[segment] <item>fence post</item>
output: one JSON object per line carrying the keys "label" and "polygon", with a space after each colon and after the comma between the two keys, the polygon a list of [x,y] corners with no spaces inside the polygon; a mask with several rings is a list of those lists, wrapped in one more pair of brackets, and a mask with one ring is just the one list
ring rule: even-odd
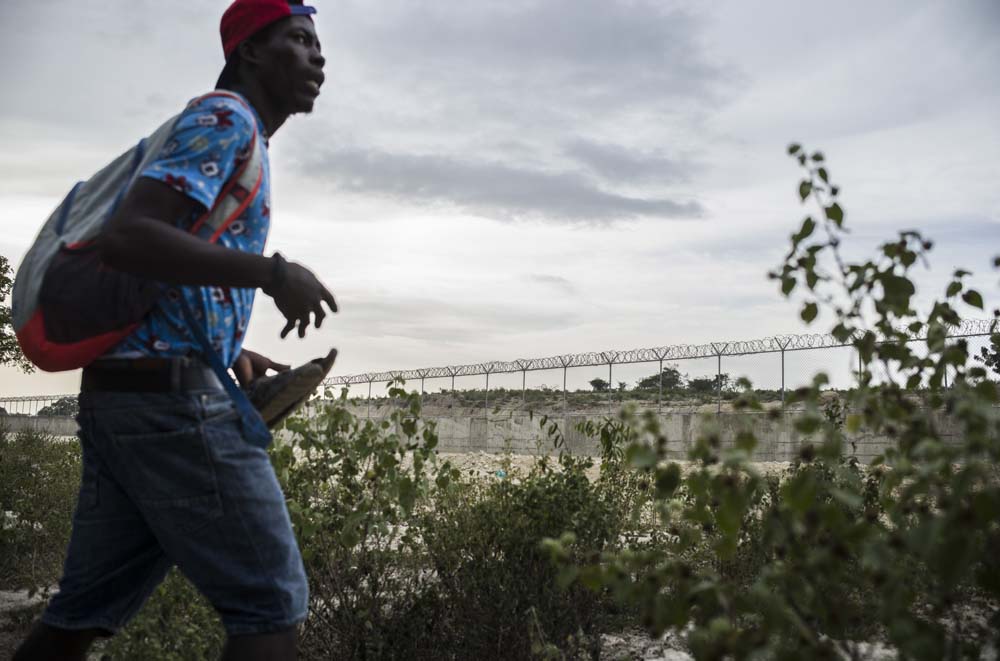
{"label": "fence post", "polygon": [[716,414],[722,413],[722,353],[727,347],[723,343],[721,350],[715,342],[712,342],[712,349],[715,353],[716,364],[715,379]]}
{"label": "fence post", "polygon": [[717,413],[721,414],[721,409],[722,393],[721,389],[722,385],[721,376],[721,352],[717,356],[718,365],[717,363]]}
{"label": "fence post", "polygon": [[367,409],[366,418],[370,420],[370,412],[372,396],[372,384],[373,382],[370,378],[368,382],[369,387],[368,390]]}
{"label": "fence post", "polygon": [[664,359],[660,358],[659,363],[659,370],[658,375],[659,387],[657,405],[657,414],[661,413],[662,401],[662,384],[663,360]]}
{"label": "fence post", "polygon": [[781,349],[781,401],[782,411],[785,407],[785,394],[786,390],[785,381],[785,349],[783,346]]}
{"label": "fence post", "polygon": [[786,394],[785,361],[785,353],[787,348],[791,342],[791,338],[776,338],[776,344],[780,347],[781,359],[781,402],[782,412],[785,408]]}
{"label": "fence post", "polygon": [[609,405],[609,414],[613,412],[613,390],[612,367],[613,365],[610,361],[609,364],[608,403]]}
{"label": "fence post", "polygon": [[564,377],[563,380],[563,407],[564,417],[568,412],[567,389],[567,366],[564,360],[560,359],[563,364]]}
{"label": "fence post", "polygon": [[721,414],[722,390],[721,356],[729,344],[722,344],[720,349],[715,343],[711,343],[712,348],[716,352],[717,360],[717,414]]}

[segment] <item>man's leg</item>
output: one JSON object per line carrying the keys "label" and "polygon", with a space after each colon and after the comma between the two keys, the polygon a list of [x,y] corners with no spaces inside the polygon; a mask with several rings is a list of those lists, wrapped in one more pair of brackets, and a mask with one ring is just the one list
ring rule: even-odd
{"label": "man's leg", "polygon": [[195,535],[174,536],[158,531],[166,551],[181,570],[218,610],[230,640],[227,652],[231,658],[238,658],[238,652],[261,645],[261,658],[294,658],[297,625],[305,619],[308,609],[308,585],[284,497],[266,452],[246,442],[242,435],[242,426],[227,396],[206,399],[202,430],[218,488],[222,514]]}
{"label": "man's leg", "polygon": [[96,638],[109,635],[107,631],[99,629],[71,630],[61,629],[48,625],[43,622],[38,622],[32,631],[13,656],[13,661],[45,661],[53,659],[64,659],[68,661],[85,661],[86,653],[90,646]]}
{"label": "man's leg", "polygon": [[243,635],[229,637],[225,646],[222,657],[222,661],[278,661],[295,660],[297,652],[297,631],[294,627],[286,631],[267,634]]}
{"label": "man's leg", "polygon": [[94,639],[111,635],[137,611],[166,574],[170,564],[138,509],[107,469],[95,443],[95,428],[86,409],[79,415],[83,470],[70,539],[58,592],[52,597],[41,619],[18,650],[14,659],[83,659]]}
{"label": "man's leg", "polygon": [[116,449],[109,462],[140,510],[166,555],[218,611],[230,640],[226,653],[232,658],[259,647],[259,658],[292,658],[296,640],[295,627],[307,617],[308,585],[284,498],[267,453],[243,439],[242,426],[230,398],[223,392],[197,392],[171,398],[146,398],[146,405],[126,419],[108,420]]}

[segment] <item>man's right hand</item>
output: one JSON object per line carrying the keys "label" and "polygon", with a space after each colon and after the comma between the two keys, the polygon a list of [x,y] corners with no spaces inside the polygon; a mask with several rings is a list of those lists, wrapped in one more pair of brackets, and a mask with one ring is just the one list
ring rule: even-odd
{"label": "man's right hand", "polygon": [[309,269],[297,263],[285,261],[278,253],[271,257],[274,262],[274,266],[272,282],[262,290],[271,297],[287,322],[280,335],[284,339],[297,325],[299,338],[304,337],[312,313],[314,326],[319,329],[326,314],[323,305],[324,301],[332,312],[337,312],[338,308],[333,295],[316,277]]}

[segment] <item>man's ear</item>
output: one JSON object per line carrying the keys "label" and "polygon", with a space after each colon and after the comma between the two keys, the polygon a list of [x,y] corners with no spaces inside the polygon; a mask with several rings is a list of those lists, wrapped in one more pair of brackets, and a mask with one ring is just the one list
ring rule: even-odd
{"label": "man's ear", "polygon": [[258,45],[251,39],[247,39],[240,43],[238,47],[239,55],[242,61],[250,65],[255,66],[259,65],[261,58],[261,54]]}

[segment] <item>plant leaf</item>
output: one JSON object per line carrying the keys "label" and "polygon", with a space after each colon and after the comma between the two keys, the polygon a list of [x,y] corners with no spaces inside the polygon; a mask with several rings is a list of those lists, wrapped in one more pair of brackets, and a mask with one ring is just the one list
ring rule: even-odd
{"label": "plant leaf", "polygon": [[667,498],[671,497],[679,484],[681,479],[681,474],[679,466],[675,462],[663,467],[657,469],[655,482],[657,498]]}
{"label": "plant leaf", "polygon": [[808,180],[804,180],[800,182],[799,190],[799,194],[802,201],[806,200],[810,194],[812,190],[812,184]]}
{"label": "plant leaf", "polygon": [[843,223],[844,213],[838,202],[837,204],[836,202],[825,208],[826,217],[839,226]]}
{"label": "plant leaf", "polygon": [[646,469],[650,468],[656,464],[657,460],[656,452],[648,445],[636,443],[629,446],[626,452],[626,460],[632,467],[640,469]]}
{"label": "plant leaf", "polygon": [[796,279],[793,277],[786,277],[782,279],[782,285],[781,292],[786,296],[790,294],[794,289],[797,283]]}
{"label": "plant leaf", "polygon": [[803,307],[800,314],[801,318],[807,323],[811,323],[816,317],[818,313],[818,306],[812,302],[808,302]]}
{"label": "plant leaf", "polygon": [[984,305],[982,297],[977,291],[969,289],[963,294],[962,298],[967,304],[980,309],[984,309]]}
{"label": "plant leaf", "polygon": [[814,232],[816,225],[815,221],[810,217],[804,218],[804,220],[799,232],[793,235],[792,238],[793,244],[797,245],[802,241],[810,236]]}

